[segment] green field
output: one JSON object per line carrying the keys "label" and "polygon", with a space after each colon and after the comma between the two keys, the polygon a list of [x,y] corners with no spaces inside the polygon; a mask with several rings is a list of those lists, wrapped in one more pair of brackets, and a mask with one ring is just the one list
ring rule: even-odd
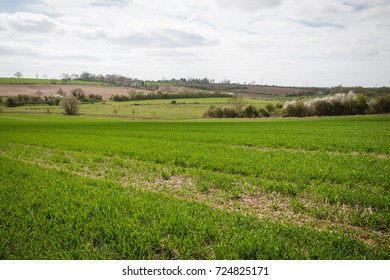
{"label": "green field", "polygon": [[[150,119],[186,120],[203,118],[204,113],[206,112],[210,105],[223,106],[229,102],[229,98],[190,98],[186,99],[174,99],[178,102],[175,105],[171,104],[172,99],[147,100],[116,102],[111,101],[92,104],[81,104],[80,114],[92,116],[107,116],[124,117]],[[40,113],[63,114],[63,109],[59,106],[50,106],[46,104],[37,104],[33,105],[29,104],[12,108],[4,107],[0,107],[3,112],[22,113]],[[251,104],[259,108],[265,107],[267,103],[276,103],[263,99],[243,98],[243,104]]]}
{"label": "green field", "polygon": [[[0,77],[0,84],[21,84],[19,85],[26,84],[50,84],[52,83],[52,79],[46,79],[28,78],[19,78],[21,79],[15,78],[8,78]],[[67,84],[73,84],[78,85],[76,84],[83,85],[110,85],[106,83],[105,83],[90,81],[86,81],[72,80],[67,82]],[[54,80],[56,84],[60,85],[62,84],[62,80],[53,79]]]}
{"label": "green field", "polygon": [[0,121],[0,259],[390,259],[390,116],[286,119],[185,120],[175,121],[83,116],[69,117],[57,114],[17,114],[1,113]]}

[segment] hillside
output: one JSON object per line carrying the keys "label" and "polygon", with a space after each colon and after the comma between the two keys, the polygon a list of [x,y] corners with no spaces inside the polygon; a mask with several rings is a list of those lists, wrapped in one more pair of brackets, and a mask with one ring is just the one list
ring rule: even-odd
{"label": "hillside", "polygon": [[[16,96],[20,94],[25,95],[35,95],[39,91],[44,95],[49,96],[56,93],[60,88],[64,91],[68,93],[73,89],[80,88],[88,95],[89,94],[102,95],[104,100],[108,100],[113,95],[128,95],[129,91],[146,92],[150,92],[150,90],[119,86],[93,85],[85,85],[69,84],[65,85],[51,84],[0,84],[0,96]],[[221,85],[219,90],[234,93],[243,97],[252,97],[267,98],[288,96],[307,95],[307,92],[317,92],[319,90],[290,87],[266,86],[243,86],[240,88],[229,88]],[[175,86],[171,85],[160,86],[160,88],[163,92],[176,92],[184,89],[191,91],[206,91],[196,88]]]}
{"label": "hillside", "polygon": [[[60,88],[64,91],[68,93],[73,89],[77,88],[81,88],[87,95],[89,94],[102,95],[103,99],[107,100],[113,95],[127,95],[130,90],[126,87],[107,86],[91,85],[62,85],[40,84],[0,84],[0,96],[16,96],[20,94],[32,95],[36,95],[37,91],[41,91],[43,95],[49,96],[56,93]],[[146,91],[145,89],[141,91]]]}

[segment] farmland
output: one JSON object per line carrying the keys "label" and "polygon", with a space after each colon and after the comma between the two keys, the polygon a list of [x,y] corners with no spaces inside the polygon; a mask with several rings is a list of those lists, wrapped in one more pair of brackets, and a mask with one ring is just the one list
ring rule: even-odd
{"label": "farmland", "polygon": [[[171,100],[145,100],[122,102],[114,102],[110,101],[92,104],[81,104],[80,114],[92,116],[104,116],[127,117],[138,119],[163,119],[173,120],[196,119],[203,118],[204,113],[206,112],[210,105],[214,105],[221,106],[229,102],[229,98],[197,98],[189,99],[174,99],[178,102],[175,104],[171,104]],[[59,106],[50,106],[46,104],[30,104],[11,108],[3,107],[4,112],[15,113],[62,114],[64,110]],[[263,107],[272,101],[245,98],[243,100],[243,104],[254,104],[259,107]]]}
{"label": "farmland", "polygon": [[206,90],[195,87],[177,84],[173,84],[169,82],[162,83],[160,82],[145,82],[145,85],[152,86],[153,90],[146,87],[138,88],[114,84],[91,81],[69,80],[64,85],[60,80],[56,80],[54,85],[49,79],[31,79],[24,78],[20,79],[12,78],[0,78],[0,96],[16,96],[20,94],[24,94],[34,96],[38,91],[47,96],[54,94],[61,88],[64,92],[68,93],[75,88],[81,88],[87,94],[94,94],[102,95],[103,100],[107,100],[113,95],[128,95],[129,91],[144,92],[153,92],[156,88],[154,87],[158,85],[158,89],[166,93],[173,93],[184,90],[194,92],[212,92],[215,90],[223,92],[233,92],[239,96],[244,97],[251,97],[286,100],[300,93],[304,94],[308,90],[315,92],[321,89],[313,88],[302,88],[288,87],[266,86],[240,85],[234,85],[212,84],[212,88]]}
{"label": "farmland", "polygon": [[[50,84],[59,85],[63,85],[62,81],[61,80],[51,79],[47,79],[27,78],[19,78],[21,79],[13,78],[8,78],[0,77],[0,85],[7,85],[11,84],[16,85],[52,85]],[[69,80],[71,81],[67,81],[68,84],[87,85],[104,85],[105,83],[90,81]]]}
{"label": "farmland", "polygon": [[390,259],[390,211],[390,116],[381,116],[289,119],[221,120],[148,120],[91,116],[68,117],[57,114],[18,114],[1,113],[0,118],[0,214],[0,258],[5,259]]}
{"label": "farmland", "polygon": [[19,94],[24,94],[34,96],[38,90],[43,94],[49,96],[56,93],[60,88],[68,93],[75,88],[80,88],[84,90],[88,94],[95,94],[102,95],[105,100],[107,100],[114,94],[128,94],[128,89],[125,87],[105,86],[90,84],[68,84],[64,85],[40,84],[0,84],[0,96],[16,96]]}

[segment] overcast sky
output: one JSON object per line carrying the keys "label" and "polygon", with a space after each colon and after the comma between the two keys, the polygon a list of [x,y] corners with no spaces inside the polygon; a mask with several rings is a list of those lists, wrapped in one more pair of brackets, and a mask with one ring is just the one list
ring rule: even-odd
{"label": "overcast sky", "polygon": [[45,76],[58,77],[63,73],[79,73],[86,71],[97,74],[116,74],[143,79],[200,78],[209,77],[218,82],[224,79],[242,83],[256,81],[257,84],[306,86],[333,86],[341,84],[345,86],[390,86],[390,0],[199,0],[193,1],[175,0],[0,0],[0,76],[9,77],[19,70],[26,77]]}

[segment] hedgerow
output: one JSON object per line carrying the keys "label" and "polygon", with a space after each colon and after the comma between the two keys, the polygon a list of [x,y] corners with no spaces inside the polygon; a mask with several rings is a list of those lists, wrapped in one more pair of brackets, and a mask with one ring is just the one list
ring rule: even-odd
{"label": "hedgerow", "polygon": [[291,101],[287,101],[283,107],[283,116],[290,117],[320,116],[333,116],[365,114],[373,114],[390,113],[390,95],[379,97],[368,102],[367,97],[362,94],[355,94],[352,92],[347,93],[349,94],[340,93],[322,98],[308,99],[309,100],[301,99]]}
{"label": "hedgerow", "polygon": [[291,117],[324,116],[338,116],[353,115],[376,114],[383,114],[390,113],[390,95],[381,96],[370,100],[363,94],[357,94],[350,92],[348,93],[339,93],[326,97],[310,99],[305,99],[302,97],[296,100],[288,101],[283,105],[279,103],[275,105],[269,103],[263,108],[258,109],[252,105],[245,105],[241,102],[230,102],[229,104],[219,107],[213,105],[204,113],[204,117],[209,118],[249,118],[268,117],[272,116],[276,117],[280,116]]}

